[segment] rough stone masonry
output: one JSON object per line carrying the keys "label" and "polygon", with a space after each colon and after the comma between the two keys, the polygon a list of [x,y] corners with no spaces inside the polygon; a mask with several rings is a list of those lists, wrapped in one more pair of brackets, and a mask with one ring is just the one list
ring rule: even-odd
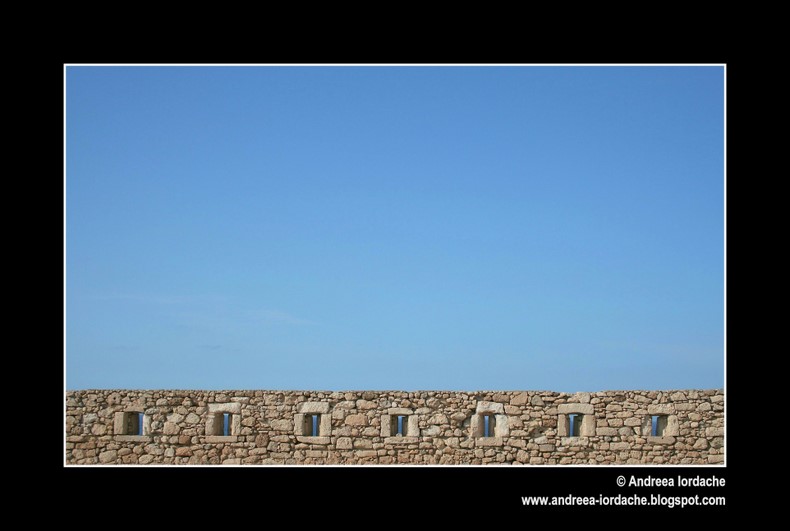
{"label": "rough stone masonry", "polygon": [[296,391],[80,390],[66,392],[65,459],[67,464],[504,464],[722,464],[724,459],[724,394],[722,390],[618,391],[563,393],[544,391],[490,391],[468,392],[440,391],[354,391],[342,392]]}

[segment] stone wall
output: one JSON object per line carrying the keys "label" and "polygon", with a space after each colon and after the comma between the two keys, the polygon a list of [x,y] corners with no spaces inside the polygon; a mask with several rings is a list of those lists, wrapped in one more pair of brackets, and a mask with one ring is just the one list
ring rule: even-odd
{"label": "stone wall", "polygon": [[66,392],[66,464],[569,464],[723,464],[724,450],[724,395],[722,390],[618,391],[573,394],[542,391],[503,392],[395,391],[364,391],[342,392],[292,391],[79,390]]}

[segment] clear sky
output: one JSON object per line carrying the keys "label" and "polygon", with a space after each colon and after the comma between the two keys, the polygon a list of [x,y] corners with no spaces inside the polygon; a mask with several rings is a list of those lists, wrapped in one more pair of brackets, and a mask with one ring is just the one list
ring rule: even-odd
{"label": "clear sky", "polygon": [[66,388],[516,390],[588,391],[614,389],[718,388],[724,384],[723,67],[513,67],[66,67]]}

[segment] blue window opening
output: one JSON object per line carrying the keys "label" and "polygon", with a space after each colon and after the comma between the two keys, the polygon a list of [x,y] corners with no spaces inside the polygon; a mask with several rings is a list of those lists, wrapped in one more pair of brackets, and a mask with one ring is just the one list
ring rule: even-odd
{"label": "blue window opening", "polygon": [[227,413],[223,413],[223,435],[225,436],[229,436],[230,432],[231,414]]}
{"label": "blue window opening", "polygon": [[668,415],[652,415],[651,422],[651,436],[661,437],[665,435],[668,419]]}
{"label": "blue window opening", "polygon": [[483,437],[494,437],[494,432],[495,422],[494,415],[490,414],[483,414]]}
{"label": "blue window opening", "polygon": [[123,431],[119,434],[128,435],[142,435],[143,421],[143,413],[137,412],[125,412],[123,419],[124,420]]}
{"label": "blue window opening", "polygon": [[397,415],[397,427],[396,436],[406,436],[406,415]]}
{"label": "blue window opening", "polygon": [[320,414],[309,414],[305,415],[304,422],[304,432],[306,436],[319,436]]}
{"label": "blue window opening", "polygon": [[574,437],[580,437],[580,431],[583,415],[581,414],[568,414],[569,430],[569,436]]}

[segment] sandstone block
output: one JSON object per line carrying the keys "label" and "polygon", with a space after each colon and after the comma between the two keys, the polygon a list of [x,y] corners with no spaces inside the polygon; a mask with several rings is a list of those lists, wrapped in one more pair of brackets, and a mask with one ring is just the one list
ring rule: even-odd
{"label": "sandstone block", "polygon": [[241,408],[242,404],[237,402],[230,402],[226,403],[212,403],[208,404],[208,409],[209,413],[222,413],[241,414]]}
{"label": "sandstone block", "polygon": [[567,403],[565,404],[560,404],[557,406],[559,414],[569,414],[576,413],[586,415],[593,415],[595,411],[593,405],[588,403],[587,404],[581,403]]}
{"label": "sandstone block", "polygon": [[345,419],[345,424],[353,426],[364,425],[368,425],[368,420],[366,415],[362,414],[354,414],[348,415]]}
{"label": "sandstone block", "polygon": [[306,414],[317,413],[329,413],[330,409],[330,404],[327,402],[304,402],[297,407],[298,413]]}
{"label": "sandstone block", "polygon": [[705,430],[705,435],[708,437],[724,436],[724,428],[722,427],[707,427]]}
{"label": "sandstone block", "polygon": [[284,431],[289,432],[293,431],[293,427],[294,427],[293,423],[289,418],[284,420],[271,420],[270,425],[273,430]]}
{"label": "sandstone block", "polygon": [[452,414],[450,418],[457,423],[462,423],[467,417],[468,416],[464,413],[458,412]]}
{"label": "sandstone block", "polygon": [[103,464],[111,463],[116,461],[117,457],[117,451],[113,450],[102,452],[99,455],[99,462]]}
{"label": "sandstone block", "polygon": [[529,393],[525,392],[521,392],[514,395],[510,400],[510,404],[516,406],[525,405],[529,402],[530,398]]}

